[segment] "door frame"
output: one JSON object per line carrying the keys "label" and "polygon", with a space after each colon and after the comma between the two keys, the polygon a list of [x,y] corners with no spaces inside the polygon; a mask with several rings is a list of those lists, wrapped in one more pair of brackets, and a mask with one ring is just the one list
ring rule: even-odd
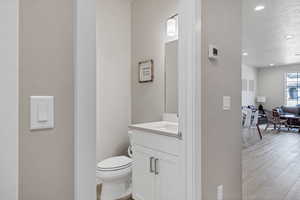
{"label": "door frame", "polygon": [[73,27],[73,41],[74,83],[74,200],[96,200],[96,179],[95,175],[96,169],[96,0],[74,0]]}
{"label": "door frame", "polygon": [[202,9],[202,0],[179,0],[179,11],[180,15],[179,20],[180,25],[179,56],[178,79],[179,87],[179,130],[182,135],[183,143],[181,152],[182,152],[181,158],[183,177],[183,181],[185,184],[184,193],[182,199],[197,200],[201,200],[202,196],[201,157],[202,157],[201,146],[201,54],[201,48],[202,44],[201,37],[202,17],[201,19]]}
{"label": "door frame", "polygon": [[[96,199],[96,176],[95,178],[96,167],[96,64],[96,0],[74,0],[74,82],[75,86],[74,129],[74,154],[75,158],[74,167],[74,194],[75,200],[92,200]],[[182,154],[181,159],[182,182],[185,186],[183,190],[181,199],[198,200],[202,200],[201,169],[201,22],[202,0],[179,0],[180,25],[179,56],[179,118],[179,130],[182,135]]]}
{"label": "door frame", "polygon": [[18,200],[20,187],[19,186],[19,87],[19,12],[19,0],[9,0],[7,1],[1,1],[0,6],[1,17],[0,40],[1,45],[0,49],[1,57],[0,78],[1,102],[0,111],[1,109],[0,118],[1,123],[0,132],[0,156],[1,170],[0,175],[1,179],[0,184],[0,199]]}

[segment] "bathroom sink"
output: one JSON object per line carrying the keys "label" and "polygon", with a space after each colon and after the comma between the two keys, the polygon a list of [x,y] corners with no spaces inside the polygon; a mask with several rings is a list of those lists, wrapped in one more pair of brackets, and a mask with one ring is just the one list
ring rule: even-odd
{"label": "bathroom sink", "polygon": [[134,129],[149,131],[149,132],[154,133],[160,134],[172,137],[180,137],[178,130],[178,123],[174,122],[164,121],[157,121],[159,122],[155,122],[136,124],[130,125],[129,128]]}
{"label": "bathroom sink", "polygon": [[159,122],[156,122],[148,124],[151,125],[149,126],[154,128],[152,129],[155,129],[165,131],[171,132],[178,133],[178,123],[169,122],[163,121]]}

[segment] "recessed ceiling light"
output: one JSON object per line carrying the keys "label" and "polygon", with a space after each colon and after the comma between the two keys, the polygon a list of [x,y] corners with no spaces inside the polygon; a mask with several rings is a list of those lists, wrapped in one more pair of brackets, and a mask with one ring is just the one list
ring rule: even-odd
{"label": "recessed ceiling light", "polygon": [[286,38],[288,40],[293,39],[295,37],[292,35],[286,35],[285,39]]}
{"label": "recessed ceiling light", "polygon": [[244,56],[248,56],[248,53],[247,52],[243,52],[242,55]]}
{"label": "recessed ceiling light", "polygon": [[263,5],[258,5],[253,9],[256,11],[260,11],[265,9],[265,6]]}
{"label": "recessed ceiling light", "polygon": [[275,66],[275,64],[270,64],[270,66]]}

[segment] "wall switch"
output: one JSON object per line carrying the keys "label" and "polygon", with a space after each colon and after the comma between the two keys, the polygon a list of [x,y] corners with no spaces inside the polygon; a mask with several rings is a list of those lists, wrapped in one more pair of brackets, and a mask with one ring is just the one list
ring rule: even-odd
{"label": "wall switch", "polygon": [[231,108],[231,97],[229,96],[223,96],[223,110],[230,110]]}
{"label": "wall switch", "polygon": [[48,114],[49,116],[48,112],[49,114],[49,106],[47,102],[45,101],[40,101],[42,102],[38,102],[37,109],[38,119],[37,117],[39,123],[40,122],[46,122],[49,120],[48,116],[49,118]]}
{"label": "wall switch", "polygon": [[54,128],[54,97],[52,96],[31,96],[30,99],[30,121],[31,119],[30,125],[30,130],[47,129]]}
{"label": "wall switch", "polygon": [[223,192],[223,185],[219,185],[217,188],[217,200],[223,200],[224,199]]}

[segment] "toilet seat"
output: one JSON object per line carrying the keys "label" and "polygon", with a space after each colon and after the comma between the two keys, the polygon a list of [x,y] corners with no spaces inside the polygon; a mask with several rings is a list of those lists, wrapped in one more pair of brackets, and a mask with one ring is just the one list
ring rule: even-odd
{"label": "toilet seat", "polygon": [[127,178],[131,176],[132,159],[128,157],[124,156],[121,156],[117,157],[112,157],[105,160],[97,164],[96,176],[101,180],[105,182],[114,182],[118,180],[123,182],[123,179],[129,179]]}
{"label": "toilet seat", "polygon": [[106,171],[108,172],[117,171],[129,168],[132,166],[132,159],[128,158],[130,157],[123,156],[119,156],[117,157],[113,157],[106,159],[101,162],[97,164],[97,171],[105,172]]}

